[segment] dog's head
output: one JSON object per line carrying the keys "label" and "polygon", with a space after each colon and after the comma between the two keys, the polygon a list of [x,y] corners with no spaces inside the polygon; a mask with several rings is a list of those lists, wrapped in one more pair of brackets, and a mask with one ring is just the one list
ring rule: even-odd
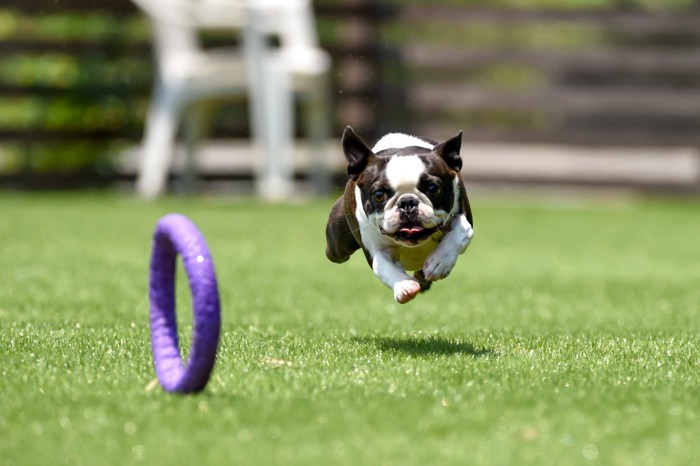
{"label": "dog's head", "polygon": [[462,165],[460,154],[462,132],[441,143],[397,133],[386,135],[371,150],[351,128],[347,127],[343,133],[342,145],[348,163],[347,170],[361,192],[361,199],[357,199],[371,224],[387,237],[404,246],[417,246],[431,237],[450,221],[459,209],[459,175]]}

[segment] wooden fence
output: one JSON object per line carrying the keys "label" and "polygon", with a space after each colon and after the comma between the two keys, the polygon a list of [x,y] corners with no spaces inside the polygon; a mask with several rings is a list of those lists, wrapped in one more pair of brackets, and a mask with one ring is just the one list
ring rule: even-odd
{"label": "wooden fence", "polygon": [[[426,34],[414,34],[420,39],[407,42],[402,48],[403,65],[418,77],[408,86],[409,104],[420,129],[430,133],[444,133],[443,127],[462,121],[469,140],[563,143],[569,144],[633,146],[698,146],[700,142],[700,10],[655,11],[633,10],[496,10],[431,6],[403,8],[396,20],[405,28],[417,31],[424,27]],[[430,41],[434,31],[452,31],[451,35]],[[492,35],[484,40],[477,34]]]}
{"label": "wooden fence", "polygon": [[[333,56],[333,88],[336,134],[348,123],[370,139],[389,131],[401,130],[442,138],[461,128],[469,142],[555,143],[591,146],[700,147],[700,9],[654,10],[619,8],[592,10],[520,10],[451,6],[425,1],[319,0],[315,2],[320,39]],[[0,14],[0,185],[24,187],[94,183],[100,185],[123,176],[110,164],[114,154],[140,140],[152,79],[152,62],[148,24],[129,0],[4,0]],[[248,137],[246,102],[233,99],[219,106],[211,136],[223,138]],[[205,38],[212,46],[229,40],[215,35]]]}

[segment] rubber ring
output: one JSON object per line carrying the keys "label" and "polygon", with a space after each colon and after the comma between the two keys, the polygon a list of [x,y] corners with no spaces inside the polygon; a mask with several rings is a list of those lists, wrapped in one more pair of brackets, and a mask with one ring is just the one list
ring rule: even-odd
{"label": "rubber ring", "polygon": [[[221,325],[219,293],[213,261],[203,236],[188,218],[179,214],[169,214],[159,220],[154,233],[150,269],[149,286],[151,341],[156,375],[162,387],[168,392],[191,393],[201,391],[207,384],[215,362]],[[175,281],[176,261],[178,254],[182,257],[192,296],[194,321],[192,342],[187,365],[183,367],[179,345],[175,307]]]}

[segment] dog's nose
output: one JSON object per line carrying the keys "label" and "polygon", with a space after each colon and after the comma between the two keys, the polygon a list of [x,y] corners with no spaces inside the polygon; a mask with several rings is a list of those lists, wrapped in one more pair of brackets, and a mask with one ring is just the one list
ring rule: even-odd
{"label": "dog's nose", "polygon": [[412,196],[405,196],[400,199],[397,204],[398,209],[407,213],[411,213],[417,210],[419,204],[419,200]]}

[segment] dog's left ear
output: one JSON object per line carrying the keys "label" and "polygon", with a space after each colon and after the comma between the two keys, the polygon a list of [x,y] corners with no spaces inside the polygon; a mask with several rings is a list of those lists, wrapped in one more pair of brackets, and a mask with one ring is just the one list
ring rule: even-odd
{"label": "dog's left ear", "polygon": [[454,136],[442,143],[435,146],[434,150],[447,164],[451,168],[458,172],[461,171],[462,165],[462,160],[460,154],[462,134],[461,129],[458,134]]}

